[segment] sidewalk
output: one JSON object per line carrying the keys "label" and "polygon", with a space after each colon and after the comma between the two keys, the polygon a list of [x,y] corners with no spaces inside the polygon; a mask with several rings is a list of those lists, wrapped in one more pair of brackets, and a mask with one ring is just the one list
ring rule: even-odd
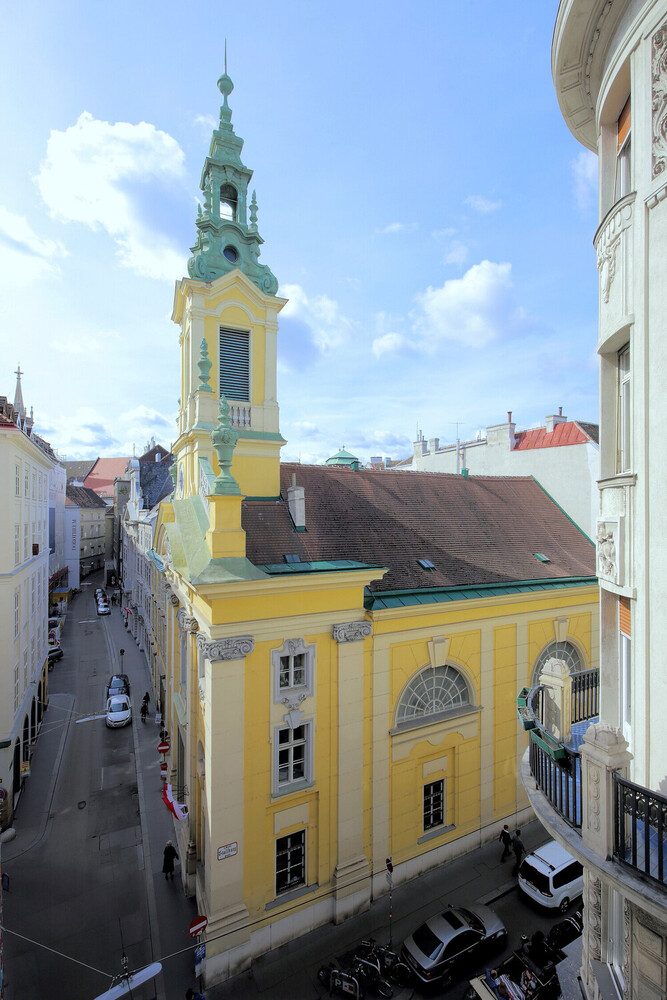
{"label": "sidewalk", "polygon": [[[389,937],[389,899],[386,895],[373,903],[369,910],[338,925],[327,924],[255,961],[250,970],[226,982],[206,990],[206,1000],[249,1000],[258,996],[275,1000],[315,1000],[329,995],[317,980],[317,970],[331,961],[339,961],[364,938],[371,936],[385,944]],[[499,864],[501,847],[495,840],[451,862],[397,887],[393,891],[392,939],[395,949],[422,922],[452,901],[465,905],[474,902],[490,904],[516,889],[517,879],[511,875],[512,863]],[[545,829],[536,820],[521,829],[527,853],[548,839]],[[412,987],[402,991],[395,986],[394,1000],[406,1000],[413,994]],[[514,941],[510,932],[509,946],[518,947],[519,940]],[[461,993],[460,984],[452,988],[457,998]]]}

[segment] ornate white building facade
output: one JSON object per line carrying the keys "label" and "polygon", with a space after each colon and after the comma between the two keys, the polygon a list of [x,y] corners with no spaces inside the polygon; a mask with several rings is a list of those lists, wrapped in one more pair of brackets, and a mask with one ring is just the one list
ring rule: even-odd
{"label": "ornate white building facade", "polygon": [[[552,67],[560,108],[575,138],[599,156],[599,226],[594,239],[599,270],[600,440],[600,511],[597,528],[601,623],[600,719],[586,731],[580,753],[561,746],[564,757],[545,762],[548,773],[564,778],[569,797],[555,795],[541,778],[533,742],[523,770],[524,783],[539,818],[585,865],[582,983],[588,999],[664,1000],[667,995],[667,678],[664,662],[667,622],[664,612],[667,584],[667,535],[664,530],[667,473],[661,444],[667,410],[667,316],[664,299],[667,280],[667,0],[561,0],[552,48]],[[580,780],[572,781],[573,765],[580,766]]]}

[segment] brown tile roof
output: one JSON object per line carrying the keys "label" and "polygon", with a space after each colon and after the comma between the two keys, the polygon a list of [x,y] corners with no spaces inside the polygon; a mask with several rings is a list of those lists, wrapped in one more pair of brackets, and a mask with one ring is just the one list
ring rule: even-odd
{"label": "brown tile roof", "polygon": [[[245,501],[242,521],[247,533],[247,556],[254,564],[283,563],[285,554],[297,553],[302,561],[351,560],[388,567],[389,572],[371,587],[375,590],[415,589],[595,575],[594,547],[531,477],[470,477],[436,473],[360,470],[356,472],[335,467],[282,464],[280,501]],[[306,532],[295,531],[285,498],[294,472],[297,485],[305,487]],[[436,569],[424,570],[416,560],[430,559]],[[541,563],[534,554],[543,553],[550,561]]]}
{"label": "brown tile roof", "polygon": [[113,484],[116,477],[122,476],[130,459],[129,457],[115,458],[98,458],[93,467],[87,475],[84,482],[87,487],[93,489],[99,496],[113,496]]}

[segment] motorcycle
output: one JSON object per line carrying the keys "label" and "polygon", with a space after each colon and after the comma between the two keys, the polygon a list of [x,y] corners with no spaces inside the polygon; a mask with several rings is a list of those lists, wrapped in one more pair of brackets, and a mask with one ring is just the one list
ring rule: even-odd
{"label": "motorcycle", "polygon": [[365,992],[361,983],[357,977],[351,972],[346,972],[329,963],[329,965],[321,967],[318,972],[318,979],[328,990],[330,995],[335,992],[354,997],[359,1000],[365,996]]}

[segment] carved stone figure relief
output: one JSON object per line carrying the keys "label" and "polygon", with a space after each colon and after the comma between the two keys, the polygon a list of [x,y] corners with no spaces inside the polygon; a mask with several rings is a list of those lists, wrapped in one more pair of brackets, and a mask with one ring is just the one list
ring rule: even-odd
{"label": "carved stone figure relief", "polygon": [[652,178],[657,177],[664,172],[667,166],[667,22],[665,22],[652,38]]}
{"label": "carved stone figure relief", "polygon": [[598,576],[612,583],[621,584],[621,566],[620,553],[621,531],[622,522],[620,518],[616,520],[597,521],[597,566]]}

